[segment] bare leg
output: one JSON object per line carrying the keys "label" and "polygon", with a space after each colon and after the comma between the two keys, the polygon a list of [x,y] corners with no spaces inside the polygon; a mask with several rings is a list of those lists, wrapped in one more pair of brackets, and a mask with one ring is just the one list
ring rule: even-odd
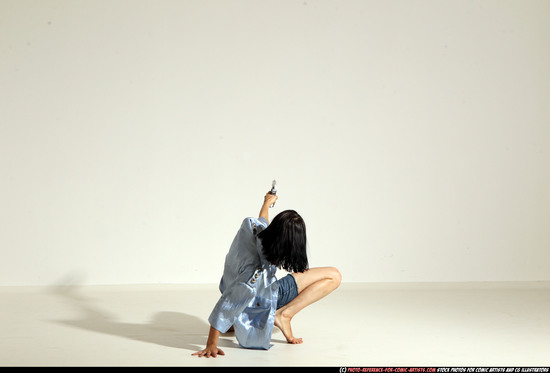
{"label": "bare leg", "polygon": [[315,302],[329,294],[339,286],[341,282],[341,274],[335,267],[324,267],[322,268],[313,268],[301,273],[293,273],[292,275],[295,279],[298,286],[298,296],[286,305],[277,310],[275,318],[275,324],[283,333],[289,343],[297,344],[302,343],[302,339],[293,337],[290,323],[293,317],[300,311],[307,306]]}

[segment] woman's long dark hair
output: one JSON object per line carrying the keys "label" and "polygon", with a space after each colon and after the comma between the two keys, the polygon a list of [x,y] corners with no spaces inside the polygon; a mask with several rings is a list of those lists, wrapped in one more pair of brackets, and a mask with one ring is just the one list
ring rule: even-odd
{"label": "woman's long dark hair", "polygon": [[301,216],[295,210],[287,210],[278,214],[267,228],[260,232],[258,236],[262,242],[263,252],[267,260],[274,265],[289,272],[302,272],[308,269],[306,228],[305,223]]}

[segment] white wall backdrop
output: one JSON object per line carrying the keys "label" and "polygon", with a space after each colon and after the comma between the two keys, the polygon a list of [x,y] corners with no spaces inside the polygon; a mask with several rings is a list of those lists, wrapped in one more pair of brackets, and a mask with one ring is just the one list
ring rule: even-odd
{"label": "white wall backdrop", "polygon": [[279,181],[279,201],[272,214],[291,208],[300,212],[307,222],[312,266],[335,265],[349,282],[444,281],[529,281],[550,279],[550,1],[511,1],[265,0],[0,0],[0,285],[47,285],[79,279],[87,284],[166,283],[217,283],[230,242],[244,217],[256,215],[273,178]]}

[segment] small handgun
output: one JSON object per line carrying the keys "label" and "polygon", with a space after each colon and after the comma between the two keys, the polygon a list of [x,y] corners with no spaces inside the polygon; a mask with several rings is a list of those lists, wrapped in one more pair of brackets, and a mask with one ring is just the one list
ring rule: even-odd
{"label": "small handgun", "polygon": [[[276,180],[273,180],[272,185],[272,187],[269,193],[275,195],[276,195],[277,191],[277,189]],[[271,208],[275,205],[273,204],[269,207]]]}

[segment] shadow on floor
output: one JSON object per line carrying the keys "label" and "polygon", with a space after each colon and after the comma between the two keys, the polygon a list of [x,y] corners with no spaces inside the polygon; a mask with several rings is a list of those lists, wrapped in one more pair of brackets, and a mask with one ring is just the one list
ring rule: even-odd
{"label": "shadow on floor", "polygon": [[[107,311],[93,305],[91,300],[78,293],[78,286],[57,286],[51,289],[51,293],[62,298],[67,301],[83,314],[82,318],[71,320],[48,320],[52,322],[94,332],[123,337],[134,340],[156,344],[169,347],[183,349],[195,352],[203,349],[206,344],[210,324],[195,316],[178,312],[159,312],[153,315],[150,321],[144,324],[119,322]],[[234,333],[226,333],[221,336],[218,343],[218,347],[240,348],[234,338]]]}

